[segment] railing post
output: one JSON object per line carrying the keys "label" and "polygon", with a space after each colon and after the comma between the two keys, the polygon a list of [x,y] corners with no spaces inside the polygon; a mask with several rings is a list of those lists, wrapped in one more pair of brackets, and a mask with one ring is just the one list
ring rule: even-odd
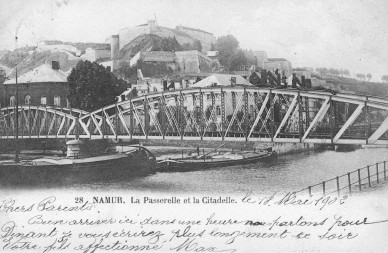
{"label": "railing post", "polygon": [[368,165],[367,167],[368,179],[368,183],[369,187],[371,187],[370,174],[370,169]]}
{"label": "railing post", "polygon": [[360,192],[362,190],[361,186],[361,182],[360,169],[356,170],[358,171],[358,176],[359,188]]}
{"label": "railing post", "polygon": [[323,191],[323,195],[326,195],[325,185],[325,181],[322,182]]}
{"label": "railing post", "polygon": [[311,186],[309,186],[308,189],[309,193],[309,197],[312,197],[311,190]]}
{"label": "railing post", "polygon": [[350,173],[347,173],[348,179],[349,193],[350,196],[351,194],[351,182]]}
{"label": "railing post", "polygon": [[337,175],[336,179],[337,189],[338,196],[340,196],[340,189],[339,182],[339,178]]}
{"label": "railing post", "polygon": [[376,173],[377,179],[377,183],[379,183],[379,170],[378,163],[376,163]]}
{"label": "railing post", "polygon": [[384,161],[384,180],[386,180],[386,161]]}

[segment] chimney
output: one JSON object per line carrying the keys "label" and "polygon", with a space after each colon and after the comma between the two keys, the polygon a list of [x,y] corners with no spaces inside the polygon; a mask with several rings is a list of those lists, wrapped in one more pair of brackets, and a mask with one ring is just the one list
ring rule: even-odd
{"label": "chimney", "polygon": [[111,59],[115,59],[117,57],[120,47],[119,39],[119,35],[112,35],[111,38]]}
{"label": "chimney", "polygon": [[55,70],[60,70],[60,66],[58,61],[52,61],[52,69]]}
{"label": "chimney", "polygon": [[234,86],[236,86],[236,77],[231,77],[231,84],[232,88]]}

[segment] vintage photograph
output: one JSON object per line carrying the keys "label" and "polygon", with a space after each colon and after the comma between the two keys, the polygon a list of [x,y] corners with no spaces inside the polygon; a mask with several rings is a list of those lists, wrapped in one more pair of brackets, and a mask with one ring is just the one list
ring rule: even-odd
{"label": "vintage photograph", "polygon": [[0,247],[3,252],[172,252],[386,252],[388,227],[387,175],[388,150],[388,3],[384,1],[294,0],[216,0],[212,1],[170,0],[11,0],[0,0]]}

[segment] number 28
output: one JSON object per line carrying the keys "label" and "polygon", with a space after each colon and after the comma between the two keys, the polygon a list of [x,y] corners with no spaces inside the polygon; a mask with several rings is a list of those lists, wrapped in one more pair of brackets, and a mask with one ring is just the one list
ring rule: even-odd
{"label": "number 28", "polygon": [[83,197],[75,197],[75,203],[83,203]]}

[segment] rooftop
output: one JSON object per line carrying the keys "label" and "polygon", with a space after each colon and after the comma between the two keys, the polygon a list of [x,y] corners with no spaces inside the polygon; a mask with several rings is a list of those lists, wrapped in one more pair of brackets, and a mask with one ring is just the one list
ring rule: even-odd
{"label": "rooftop", "polygon": [[[60,70],[55,70],[53,69],[49,66],[45,64],[42,65],[18,77],[18,83],[29,83],[50,82],[67,82],[67,77],[66,73]],[[14,78],[6,81],[4,84],[14,84],[16,83],[16,79]]]}

